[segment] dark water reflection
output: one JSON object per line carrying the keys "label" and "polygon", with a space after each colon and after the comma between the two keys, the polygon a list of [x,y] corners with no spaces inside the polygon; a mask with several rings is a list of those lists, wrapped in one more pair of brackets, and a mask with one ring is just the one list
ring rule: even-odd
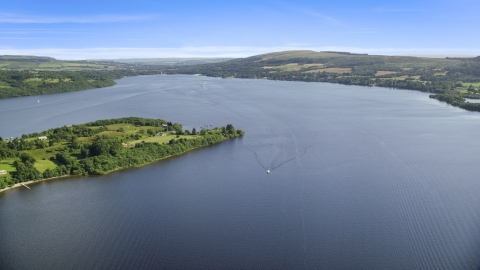
{"label": "dark water reflection", "polygon": [[[191,152],[185,155],[138,169],[127,170],[100,177],[82,177],[36,183],[31,190],[17,189],[0,194],[0,269],[151,269],[156,268],[179,269],[191,268],[292,269],[304,268],[339,269],[476,269],[480,264],[480,158],[477,153],[480,148],[480,115],[450,107],[417,92],[314,83],[224,79],[189,76],[145,76],[123,79],[114,87],[63,94],[0,100],[0,136],[10,137],[54,127],[108,118],[131,116],[159,118],[182,123],[189,129],[207,124],[222,125],[229,123],[247,131],[246,137]],[[264,168],[276,168],[268,175]]]}

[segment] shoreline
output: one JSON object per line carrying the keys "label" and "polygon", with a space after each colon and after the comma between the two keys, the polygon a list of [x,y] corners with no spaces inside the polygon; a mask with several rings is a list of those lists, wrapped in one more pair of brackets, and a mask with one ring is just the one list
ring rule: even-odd
{"label": "shoreline", "polygon": [[77,175],[65,175],[63,176],[59,176],[50,178],[46,178],[37,180],[33,180],[25,182],[17,183],[10,187],[5,187],[4,189],[0,189],[0,194],[3,192],[14,189],[19,187],[23,187],[22,184],[27,186],[31,184],[40,182],[62,178],[72,177],[79,176]]}

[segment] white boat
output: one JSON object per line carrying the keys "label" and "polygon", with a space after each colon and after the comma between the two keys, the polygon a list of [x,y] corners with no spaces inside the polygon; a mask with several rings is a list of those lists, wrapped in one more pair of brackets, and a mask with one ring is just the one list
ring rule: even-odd
{"label": "white boat", "polygon": [[267,169],[266,172],[269,173],[270,173],[270,169]]}

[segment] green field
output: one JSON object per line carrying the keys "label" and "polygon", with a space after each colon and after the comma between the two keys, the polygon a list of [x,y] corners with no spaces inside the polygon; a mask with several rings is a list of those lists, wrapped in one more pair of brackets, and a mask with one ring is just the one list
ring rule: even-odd
{"label": "green field", "polygon": [[191,135],[187,136],[181,135],[177,137],[176,135],[170,134],[166,136],[156,136],[145,138],[139,140],[131,141],[130,143],[134,145],[135,144],[143,142],[151,142],[164,143],[168,143],[170,140],[176,138],[174,139],[182,138],[191,139],[199,137],[200,136],[193,136]]}
{"label": "green field", "polygon": [[46,169],[53,169],[58,165],[53,162],[54,161],[48,160],[37,160],[34,165],[36,169],[43,173]]}
{"label": "green field", "polygon": [[469,87],[471,85],[474,87],[478,88],[479,86],[480,88],[480,82],[478,83],[463,83],[461,84],[465,87]]}
{"label": "green field", "polygon": [[0,56],[0,68],[19,70],[49,71],[68,71],[87,70],[110,69],[124,68],[125,64],[120,64],[109,61],[65,61],[57,60],[53,58],[46,57],[24,56]]}
{"label": "green field", "polygon": [[10,88],[12,87],[8,85],[8,84],[1,81],[0,82],[0,88]]}
{"label": "green field", "polygon": [[0,170],[5,170],[9,172],[14,171],[15,171],[15,167],[13,167],[13,165],[14,159],[8,159],[4,160],[1,160],[0,163]]}
{"label": "green field", "polygon": [[[27,152],[36,159],[34,166],[36,168],[41,172],[43,172],[47,169],[52,169],[56,167],[56,163],[49,159],[54,156],[54,153],[64,148],[68,144],[62,143],[51,147],[42,149],[38,149],[27,151],[20,151],[23,152]],[[15,167],[13,165],[14,161],[18,159],[12,158],[0,160],[0,170],[5,170],[11,172],[15,171]],[[29,140],[34,140],[32,139],[26,139]]]}

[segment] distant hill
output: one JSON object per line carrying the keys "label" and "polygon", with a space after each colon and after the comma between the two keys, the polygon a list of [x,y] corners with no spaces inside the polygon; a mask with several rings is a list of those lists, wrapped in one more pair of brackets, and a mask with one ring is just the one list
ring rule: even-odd
{"label": "distant hill", "polygon": [[92,59],[86,61],[103,61],[123,63],[131,64],[150,65],[192,65],[199,64],[214,63],[228,61],[234,58],[131,58],[129,59]]}
{"label": "distant hill", "polygon": [[435,66],[437,67],[455,65],[457,63],[443,59],[431,58],[425,57],[403,56],[367,55],[369,54],[358,54],[347,52],[332,52],[330,51],[318,52],[306,50],[298,50],[294,51],[288,51],[271,53],[233,60],[239,62],[255,62],[259,64],[279,65],[296,63],[300,65],[305,64],[322,64],[331,67],[349,67],[351,68],[360,66],[375,65],[377,69],[383,69],[388,68],[392,69],[405,67],[409,68],[416,67]]}
{"label": "distant hill", "polygon": [[0,61],[23,61],[23,62],[27,61],[38,62],[45,62],[56,61],[56,59],[51,57],[37,56],[32,56],[14,55],[0,55]]}
{"label": "distant hill", "polygon": [[[223,62],[175,68],[177,72],[190,74],[197,73],[211,76],[257,78],[277,79],[281,77],[290,80],[300,80],[315,81],[315,78],[333,76],[352,77],[367,76],[373,78],[379,77],[384,78],[404,76],[422,76],[428,70],[433,74],[440,76],[451,68],[473,60],[473,58],[460,58],[446,59],[406,56],[394,56],[359,54],[344,52],[318,52],[306,50],[295,50],[263,54],[244,58],[239,58]],[[326,72],[328,76],[318,75]],[[396,78],[401,81],[406,78]]]}
{"label": "distant hill", "polygon": [[404,55],[407,56],[422,57],[429,58],[472,58],[476,57],[476,55],[458,54],[410,54],[408,55]]}

